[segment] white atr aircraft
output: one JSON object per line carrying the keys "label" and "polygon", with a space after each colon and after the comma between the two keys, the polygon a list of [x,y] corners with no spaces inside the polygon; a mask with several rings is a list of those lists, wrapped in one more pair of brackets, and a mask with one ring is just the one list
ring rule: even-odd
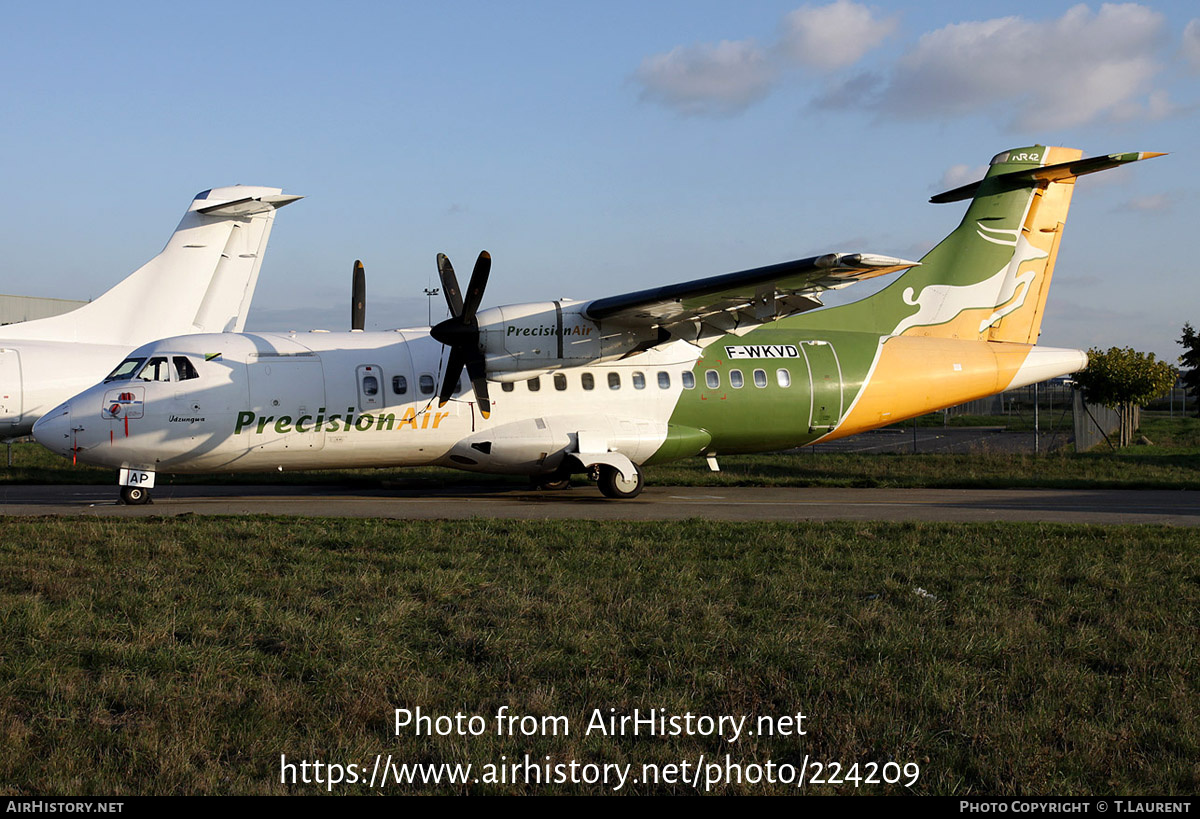
{"label": "white atr aircraft", "polygon": [[[961,224],[918,263],[868,254],[831,254],[590,301],[547,301],[479,310],[492,260],[481,253],[464,299],[449,261],[438,258],[451,318],[431,328],[388,332],[194,335],[161,340],[134,350],[105,380],[44,416],[33,432],[45,446],[81,461],[117,467],[125,502],[146,502],[157,473],[438,465],[474,471],[528,475],[545,486],[560,484],[573,473],[590,474],[609,498],[631,498],[642,490],[644,465],[701,455],[714,466],[718,455],[784,449],[842,437],[995,393],[1077,371],[1087,364],[1084,352],[1036,345],[1075,178],[1158,155],[1140,152],[1083,158],[1080,151],[1038,145],[999,153],[982,180],[935,197],[934,202],[970,201]],[[820,292],[909,267],[889,287],[851,304],[821,309]]]}
{"label": "white atr aircraft", "polygon": [[279,188],[236,185],[211,189],[196,196],[162,252],[97,299],[63,315],[0,326],[0,440],[28,435],[42,414],[99,380],[136,347],[165,336],[198,333],[242,332],[277,209],[302,197],[282,194]]}

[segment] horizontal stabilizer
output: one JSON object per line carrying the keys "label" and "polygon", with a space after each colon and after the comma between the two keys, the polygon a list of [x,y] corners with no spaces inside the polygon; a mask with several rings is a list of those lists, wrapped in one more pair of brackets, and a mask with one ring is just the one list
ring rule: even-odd
{"label": "horizontal stabilizer", "polygon": [[258,197],[248,197],[198,208],[196,212],[211,216],[240,217],[249,216],[280,208],[304,197],[296,195],[267,195]]}
{"label": "horizontal stabilizer", "polygon": [[[1000,174],[990,177],[994,181],[1024,185],[1034,181],[1056,182],[1117,167],[1124,164],[1165,155],[1164,153],[1148,152],[1132,152],[1128,153],[1105,155],[1052,165]],[[973,198],[983,180],[980,180],[931,197],[930,202],[936,204],[948,203]]]}

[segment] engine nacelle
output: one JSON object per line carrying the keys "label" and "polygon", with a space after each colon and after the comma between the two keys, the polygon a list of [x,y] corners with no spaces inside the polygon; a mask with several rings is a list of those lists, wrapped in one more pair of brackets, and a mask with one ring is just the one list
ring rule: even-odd
{"label": "engine nacelle", "polygon": [[659,341],[658,329],[611,324],[605,325],[584,316],[583,309],[588,302],[564,300],[560,301],[517,304],[483,310],[478,313],[481,345],[486,357],[489,376],[503,380],[505,374],[535,374],[558,369],[582,366],[616,359]]}

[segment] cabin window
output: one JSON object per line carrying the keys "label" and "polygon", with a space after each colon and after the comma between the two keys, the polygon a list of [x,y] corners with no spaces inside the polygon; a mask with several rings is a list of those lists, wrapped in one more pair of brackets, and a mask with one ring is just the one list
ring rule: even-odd
{"label": "cabin window", "polygon": [[502,382],[501,386],[503,392],[513,392],[515,388],[515,382]]}
{"label": "cabin window", "polygon": [[128,358],[122,362],[106,377],[105,382],[114,381],[123,381],[131,379],[145,361],[145,358]]}
{"label": "cabin window", "polygon": [[671,383],[670,374],[665,371],[659,371],[657,375],[657,380],[658,386],[662,389],[670,389]]}
{"label": "cabin window", "polygon": [[172,358],[178,381],[184,381],[199,378],[199,374],[191,361],[187,357],[181,356],[176,356]]}
{"label": "cabin window", "polygon": [[763,388],[767,386],[768,379],[765,370],[759,369],[755,369],[753,372],[754,383],[756,387]]}
{"label": "cabin window", "polygon": [[729,372],[730,384],[732,388],[739,389],[744,386],[744,378],[742,372],[738,369],[734,369]]}
{"label": "cabin window", "polygon": [[379,383],[377,377],[373,375],[365,375],[362,379],[362,390],[364,395],[369,396],[377,395],[379,391]]}
{"label": "cabin window", "polygon": [[720,380],[719,373],[714,370],[706,370],[705,377],[706,386],[710,389],[718,389],[720,386]]}
{"label": "cabin window", "polygon": [[150,359],[139,374],[139,379],[144,381],[157,382],[170,382],[170,370],[166,357],[155,357]]}
{"label": "cabin window", "polygon": [[645,388],[646,384],[644,373],[640,372],[634,372],[632,375],[632,381],[634,388],[640,390]]}
{"label": "cabin window", "polygon": [[611,390],[618,390],[621,386],[620,374],[616,372],[610,372],[608,375],[608,385]]}
{"label": "cabin window", "polygon": [[781,367],[776,373],[778,386],[786,388],[790,386],[791,382],[790,371]]}
{"label": "cabin window", "polygon": [[581,373],[581,385],[584,390],[593,390],[595,385],[594,376],[588,372]]}
{"label": "cabin window", "polygon": [[405,395],[408,390],[408,383],[406,377],[402,375],[394,375],[392,381],[392,390],[395,395]]}
{"label": "cabin window", "polygon": [[435,382],[433,376],[427,372],[419,376],[419,386],[420,392],[424,395],[432,395],[435,390]]}
{"label": "cabin window", "polygon": [[567,379],[566,374],[558,373],[553,376],[553,378],[555,389],[559,391],[565,391],[567,388]]}
{"label": "cabin window", "polygon": [[536,392],[540,390],[540,377],[535,377],[526,381],[529,392]]}
{"label": "cabin window", "polygon": [[681,375],[681,382],[684,389],[690,390],[695,388],[695,375],[690,371],[684,371]]}

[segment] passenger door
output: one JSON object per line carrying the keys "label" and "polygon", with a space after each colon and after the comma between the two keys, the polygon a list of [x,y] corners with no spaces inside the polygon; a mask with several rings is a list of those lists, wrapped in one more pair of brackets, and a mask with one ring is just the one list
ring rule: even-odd
{"label": "passenger door", "polygon": [[839,360],[833,345],[826,341],[808,341],[800,345],[808,366],[810,385],[811,405],[809,427],[809,431],[823,433],[835,428],[841,419],[844,401],[843,383]]}

